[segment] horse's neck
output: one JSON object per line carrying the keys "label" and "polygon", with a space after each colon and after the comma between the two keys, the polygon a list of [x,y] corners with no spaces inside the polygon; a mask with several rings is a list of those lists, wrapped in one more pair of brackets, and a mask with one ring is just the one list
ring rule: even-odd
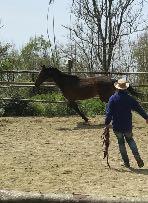
{"label": "horse's neck", "polygon": [[62,89],[63,87],[64,89],[66,85],[67,86],[74,84],[72,83],[76,84],[77,84],[77,83],[79,80],[77,76],[70,75],[60,72],[53,74],[53,79],[57,86]]}
{"label": "horse's neck", "polygon": [[57,72],[59,73],[54,73],[53,75],[53,79],[57,86],[60,87],[62,86],[63,82],[62,83],[64,76],[65,75],[61,72]]}

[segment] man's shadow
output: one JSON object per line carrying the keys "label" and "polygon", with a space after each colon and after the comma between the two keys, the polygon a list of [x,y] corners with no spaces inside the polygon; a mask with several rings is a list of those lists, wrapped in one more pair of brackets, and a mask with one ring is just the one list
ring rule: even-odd
{"label": "man's shadow", "polygon": [[147,175],[148,175],[148,169],[136,169],[131,167],[130,170],[132,173],[140,174]]}
{"label": "man's shadow", "polygon": [[148,175],[148,169],[136,169],[132,167],[128,168],[130,169],[118,169],[112,168],[113,170],[124,173],[125,172],[134,173],[139,174]]}

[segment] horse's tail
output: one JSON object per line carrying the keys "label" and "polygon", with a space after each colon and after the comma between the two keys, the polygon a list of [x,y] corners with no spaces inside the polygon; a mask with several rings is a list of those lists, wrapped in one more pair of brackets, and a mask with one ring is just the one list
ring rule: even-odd
{"label": "horse's tail", "polygon": [[141,97],[143,94],[142,93],[138,91],[130,85],[129,86],[127,90],[131,95],[137,97]]}

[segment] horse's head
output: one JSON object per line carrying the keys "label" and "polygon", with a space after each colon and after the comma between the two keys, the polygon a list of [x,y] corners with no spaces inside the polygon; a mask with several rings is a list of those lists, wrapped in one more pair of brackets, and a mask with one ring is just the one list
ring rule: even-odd
{"label": "horse's head", "polygon": [[44,65],[40,67],[42,67],[42,68],[37,77],[36,81],[35,82],[35,86],[38,87],[44,82],[48,79],[48,67],[47,69],[45,65]]}
{"label": "horse's head", "polygon": [[44,82],[47,81],[52,81],[51,78],[52,80],[54,69],[56,68],[50,67],[52,66],[47,67],[44,65],[40,67],[42,67],[42,68],[40,72],[37,77],[36,81],[35,82],[35,86],[38,87]]}

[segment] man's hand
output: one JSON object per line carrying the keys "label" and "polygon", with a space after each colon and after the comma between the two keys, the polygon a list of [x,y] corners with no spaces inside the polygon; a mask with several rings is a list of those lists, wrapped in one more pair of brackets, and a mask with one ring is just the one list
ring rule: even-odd
{"label": "man's hand", "polygon": [[109,125],[107,125],[106,124],[105,129],[109,129]]}

